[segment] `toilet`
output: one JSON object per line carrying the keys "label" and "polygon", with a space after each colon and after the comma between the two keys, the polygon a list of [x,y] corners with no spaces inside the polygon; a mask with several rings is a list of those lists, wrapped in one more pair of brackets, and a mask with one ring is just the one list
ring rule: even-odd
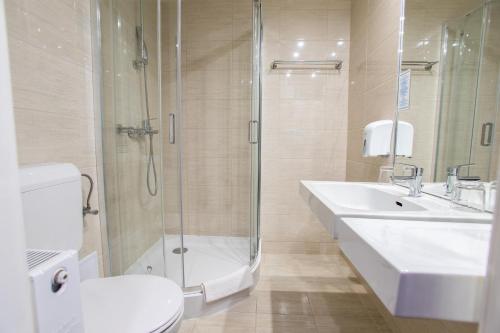
{"label": "toilet", "polygon": [[[103,278],[87,279],[80,284],[81,298],[85,333],[107,333],[111,332],[130,333],[174,333],[178,331],[182,322],[184,307],[184,296],[180,287],[172,281],[165,278],[151,275],[125,275]],[[80,171],[73,164],[47,164],[20,168],[20,178],[27,247],[33,249],[58,250],[79,250],[82,244],[83,232],[82,203],[82,183]]]}
{"label": "toilet", "polygon": [[165,278],[148,275],[127,275],[113,277],[87,280],[81,283],[81,292],[83,313],[85,332],[121,332],[131,333],[140,332],[157,333],[164,332],[173,333],[178,331],[182,320],[183,312],[183,294],[180,288],[173,282]]}

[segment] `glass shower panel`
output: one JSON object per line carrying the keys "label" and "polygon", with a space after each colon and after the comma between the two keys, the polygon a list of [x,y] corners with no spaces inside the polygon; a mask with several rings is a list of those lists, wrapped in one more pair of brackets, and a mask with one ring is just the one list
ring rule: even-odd
{"label": "glass shower panel", "polygon": [[161,146],[160,99],[159,82],[157,2],[156,0],[129,1],[101,0],[99,4],[101,42],[102,92],[102,143],[107,227],[110,258],[110,274],[115,275],[133,273],[147,273],[164,276],[163,237],[164,233],[162,199]]}
{"label": "glass shower panel", "polygon": [[184,0],[182,11],[182,127],[183,203],[184,245],[187,249],[184,258],[186,287],[197,286],[204,281],[220,278],[250,264],[250,240],[252,212],[251,206],[252,180],[252,145],[249,141],[249,127],[257,127],[252,116],[252,62],[253,0]]}
{"label": "glass shower panel", "polygon": [[498,153],[492,150],[498,150],[498,144],[495,139],[498,141],[498,136],[496,132],[497,118],[499,114],[500,82],[499,84],[500,74],[500,1],[491,1],[484,8],[484,25],[482,43],[481,58],[478,85],[473,143],[471,151],[471,160],[478,165],[474,170],[474,175],[480,176],[482,180],[489,181],[497,179],[496,168]]}
{"label": "glass shower panel", "polygon": [[446,171],[448,166],[461,164],[470,163],[470,153],[474,123],[478,69],[479,71],[482,15],[482,10],[478,10],[462,18],[453,20],[444,26],[444,34],[442,56],[441,89],[440,112],[435,181],[439,182],[446,181]]}
{"label": "glass shower panel", "polygon": [[253,14],[252,59],[252,99],[251,104],[252,110],[251,119],[251,136],[250,141],[252,145],[251,150],[251,187],[250,242],[250,260],[253,264],[258,254],[260,237],[260,224],[259,220],[260,202],[260,151],[261,137],[260,133],[261,115],[261,64],[262,26],[262,7],[260,1],[254,1]]}
{"label": "glass shower panel", "polygon": [[183,231],[181,217],[182,209],[180,179],[180,163],[181,139],[182,131],[174,130],[179,127],[181,117],[180,108],[180,79],[178,82],[178,71],[182,65],[182,60],[177,53],[181,46],[177,47],[178,29],[178,13],[179,9],[178,0],[162,0],[161,5],[161,11],[162,77],[161,81],[162,89],[162,126],[164,130],[163,161],[163,171],[165,238],[164,242],[166,277],[174,280],[181,286],[185,286],[184,279],[183,260],[184,256],[182,235]]}

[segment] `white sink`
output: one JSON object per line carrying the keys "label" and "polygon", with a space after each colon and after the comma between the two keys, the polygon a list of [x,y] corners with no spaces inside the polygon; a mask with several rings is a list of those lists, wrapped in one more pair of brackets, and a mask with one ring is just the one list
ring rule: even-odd
{"label": "white sink", "polygon": [[376,219],[405,219],[429,221],[443,220],[461,222],[491,223],[492,214],[454,205],[450,201],[432,196],[424,193],[421,197],[409,197],[407,188],[390,184],[320,181],[301,181],[300,191],[302,196],[315,214],[327,229],[333,238],[337,238],[336,227],[341,217],[360,217]]}
{"label": "white sink", "polygon": [[338,234],[340,246],[343,252],[360,273],[387,308],[393,315],[402,316],[477,322],[482,296],[483,283],[486,272],[491,225],[474,223],[432,222],[404,220],[365,219],[345,218],[338,224]]}
{"label": "white sink", "polygon": [[423,205],[411,201],[404,197],[404,192],[408,192],[396,187],[390,187],[383,185],[360,183],[326,182],[303,182],[303,184],[322,195],[327,200],[341,209],[345,214],[349,211],[425,211],[426,209]]}

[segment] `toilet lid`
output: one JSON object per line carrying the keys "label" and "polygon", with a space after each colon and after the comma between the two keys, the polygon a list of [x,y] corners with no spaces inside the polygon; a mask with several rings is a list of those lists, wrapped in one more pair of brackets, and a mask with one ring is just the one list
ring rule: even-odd
{"label": "toilet lid", "polygon": [[125,333],[150,333],[166,329],[174,323],[182,313],[184,300],[182,290],[173,282],[165,278],[148,275],[126,275],[113,277],[87,280],[81,283],[81,293],[85,333],[92,333],[116,332]]}

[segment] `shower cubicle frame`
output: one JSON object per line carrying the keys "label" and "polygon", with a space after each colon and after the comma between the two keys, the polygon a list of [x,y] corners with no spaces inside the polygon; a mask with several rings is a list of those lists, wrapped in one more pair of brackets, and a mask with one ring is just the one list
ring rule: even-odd
{"label": "shower cubicle frame", "polygon": [[[263,32],[261,0],[247,0],[253,2],[252,58],[251,115],[249,130],[249,144],[251,144],[251,165],[250,231],[249,236],[250,245],[249,265],[256,281],[258,280],[261,248],[260,233],[261,143],[261,93],[262,89],[261,58],[262,30]],[[101,27],[101,0],[91,0],[92,53],[93,77],[93,91],[95,122],[95,140],[97,171],[98,180],[97,188],[99,196],[100,224],[102,239],[104,269],[103,273],[106,277],[111,275],[111,253],[108,240],[108,223],[106,217],[104,165],[103,140],[102,136],[103,124],[103,97]],[[179,179],[182,179],[182,131],[179,125],[182,121],[182,66],[181,59],[182,47],[181,28],[182,0],[177,0],[176,63],[176,84],[178,88],[176,94],[176,129],[176,144],[178,144],[178,161],[177,170]],[[201,286],[185,287],[184,274],[184,267],[182,267],[183,277],[183,288],[186,299],[186,317],[195,316],[205,312],[216,311],[235,302],[241,295],[209,307],[203,302]],[[156,55],[158,62],[158,90],[162,92],[161,60],[162,56],[161,47],[161,0],[157,0],[157,35],[158,51]],[[182,181],[179,185],[180,210],[180,237],[182,246],[184,233],[182,215]],[[163,153],[162,145],[165,139],[162,119],[160,118],[160,157]],[[163,203],[164,197],[163,180],[160,186],[160,195]],[[162,94],[159,93],[159,105],[162,106]],[[164,214],[162,212],[162,220],[163,230],[165,227]],[[162,159],[160,158],[160,170],[163,170]],[[164,267],[164,276],[167,277],[166,272]],[[181,262],[184,266],[184,257]]]}

